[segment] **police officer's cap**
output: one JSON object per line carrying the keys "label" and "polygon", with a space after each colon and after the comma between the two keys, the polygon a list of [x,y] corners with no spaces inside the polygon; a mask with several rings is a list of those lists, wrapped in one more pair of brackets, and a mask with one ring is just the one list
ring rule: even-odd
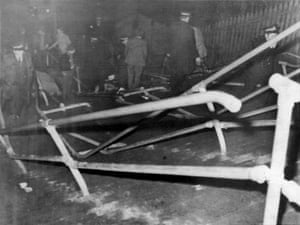
{"label": "police officer's cap", "polygon": [[264,33],[279,33],[279,27],[276,23],[275,25],[269,26],[264,28]]}
{"label": "police officer's cap", "polygon": [[191,15],[191,13],[187,11],[181,11],[180,14],[180,16],[185,17],[190,17]]}

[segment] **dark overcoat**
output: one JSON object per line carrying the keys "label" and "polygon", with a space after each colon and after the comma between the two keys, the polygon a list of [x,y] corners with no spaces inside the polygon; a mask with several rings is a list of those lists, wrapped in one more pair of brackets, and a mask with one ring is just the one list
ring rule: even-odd
{"label": "dark overcoat", "polygon": [[192,28],[189,24],[181,21],[177,22],[171,23],[170,30],[170,44],[169,48],[170,48],[169,52],[171,56],[171,63],[173,70],[174,74],[179,75],[184,75],[192,73],[195,68],[195,59],[198,55],[195,42],[194,30]]}

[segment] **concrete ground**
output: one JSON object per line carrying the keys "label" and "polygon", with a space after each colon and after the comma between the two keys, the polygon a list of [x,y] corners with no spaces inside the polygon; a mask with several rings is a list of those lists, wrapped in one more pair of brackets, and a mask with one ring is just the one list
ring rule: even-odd
{"label": "concrete ground", "polygon": [[[142,175],[93,171],[82,171],[91,193],[89,197],[83,197],[78,187],[67,168],[62,165],[47,163],[25,163],[30,172],[26,175],[21,175],[14,162],[8,159],[3,149],[0,160],[0,190],[0,225],[33,225],[62,225],[66,224],[83,225],[222,225],[246,225],[261,224],[263,217],[266,185],[261,185],[248,181],[235,181],[229,180],[150,175]],[[270,162],[273,137],[273,128],[261,129],[244,128],[225,131],[225,137],[227,142],[228,154],[226,158],[220,156],[219,148],[215,133],[211,130],[205,130],[191,135],[129,151],[110,155],[97,154],[88,161],[105,162],[167,165],[248,166],[266,164]],[[17,153],[33,153],[43,155],[53,155],[59,153],[52,142],[46,134],[38,133],[28,138],[24,136],[18,136],[11,138]],[[147,137],[160,135],[172,130],[188,126],[188,122],[177,122],[173,120],[165,120],[155,125],[151,123],[132,136],[128,137],[121,142],[128,143]],[[116,126],[100,128],[94,125],[80,131],[86,135],[94,138],[101,142],[117,133],[125,123],[121,126]],[[294,129],[289,148],[291,165],[294,165],[298,149],[297,131]],[[69,139],[76,149],[81,149],[85,146],[80,142]],[[288,170],[293,174],[294,166]]]}

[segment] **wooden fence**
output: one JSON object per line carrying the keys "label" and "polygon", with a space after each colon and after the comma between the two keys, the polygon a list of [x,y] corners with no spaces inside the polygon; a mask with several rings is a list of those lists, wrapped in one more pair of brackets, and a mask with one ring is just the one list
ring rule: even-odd
{"label": "wooden fence", "polygon": [[[253,48],[252,43],[253,40],[263,34],[263,28],[277,23],[282,31],[283,30],[292,24],[300,20],[300,0],[285,0],[287,1],[277,2],[263,9],[256,9],[246,14],[240,15],[223,20],[203,28],[203,32],[208,50],[208,64],[211,66],[220,66],[230,62]],[[300,49],[300,31],[299,31],[280,42],[280,45],[287,49],[284,50],[299,54]]]}

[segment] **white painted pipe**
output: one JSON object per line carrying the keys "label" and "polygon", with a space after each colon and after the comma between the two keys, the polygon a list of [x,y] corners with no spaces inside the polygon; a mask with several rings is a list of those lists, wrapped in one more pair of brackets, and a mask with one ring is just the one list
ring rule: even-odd
{"label": "white painted pipe", "polygon": [[65,106],[64,106],[57,108],[47,110],[43,110],[43,113],[46,114],[50,114],[60,112],[65,112],[65,111],[73,109],[78,108],[84,107],[91,108],[91,105],[89,103],[81,102],[83,103],[78,103]]}
{"label": "white painted pipe", "polygon": [[271,162],[271,172],[270,170],[271,177],[268,183],[268,187],[266,199],[266,203],[264,215],[263,225],[276,225],[277,223],[279,209],[282,181],[284,178],[284,170],[286,159],[289,135],[290,129],[292,110],[295,103],[300,101],[300,85],[297,83],[289,79],[278,74],[274,74],[269,80],[269,84],[278,94],[278,106],[277,121],[274,138]]}
{"label": "white painted pipe", "polygon": [[245,167],[217,167],[211,166],[213,167],[203,166],[182,166],[160,165],[151,165],[129,164],[105,163],[77,162],[77,168],[82,169],[99,170],[104,171],[123,172],[138,173],[147,174],[170,175],[188,176],[197,177],[204,177],[219,178],[230,179],[245,180],[250,179],[251,169],[253,168]]}
{"label": "white painted pipe", "polygon": [[154,88],[150,88],[146,89],[142,88],[139,90],[131,92],[126,93],[122,95],[122,96],[126,97],[134,95],[136,95],[149,92],[158,91],[166,91],[168,90],[164,87],[152,87]]}
{"label": "white painted pipe", "polygon": [[[269,86],[265,86],[247,95],[240,99],[242,103],[244,103],[254,98],[255,97],[260,95],[265,92],[269,90],[270,88]],[[292,78],[300,74],[300,68],[297,69],[290,73],[285,76],[288,78]],[[221,114],[227,111],[227,109],[222,109],[218,111],[218,114]]]}
{"label": "white painted pipe", "polygon": [[195,105],[202,104],[210,102],[214,102],[218,103],[222,105],[232,112],[237,112],[241,108],[241,104],[239,100],[233,96],[219,91],[209,91],[209,92],[193,94],[192,95],[175,97],[153,102],[150,102],[136,105],[128,106],[96,112],[64,118],[49,121],[49,125],[53,125],[57,126],[62,125],[79,122],[83,122],[95,120],[100,119],[113,118],[122,116],[126,116],[141,113],[145,113],[147,112],[165,110],[175,108]]}
{"label": "white painted pipe", "polygon": [[259,109],[247,112],[240,115],[239,114],[239,118],[246,118],[255,116],[261,114],[268,112],[273,111],[277,109],[277,105],[273,105],[265,107]]}

